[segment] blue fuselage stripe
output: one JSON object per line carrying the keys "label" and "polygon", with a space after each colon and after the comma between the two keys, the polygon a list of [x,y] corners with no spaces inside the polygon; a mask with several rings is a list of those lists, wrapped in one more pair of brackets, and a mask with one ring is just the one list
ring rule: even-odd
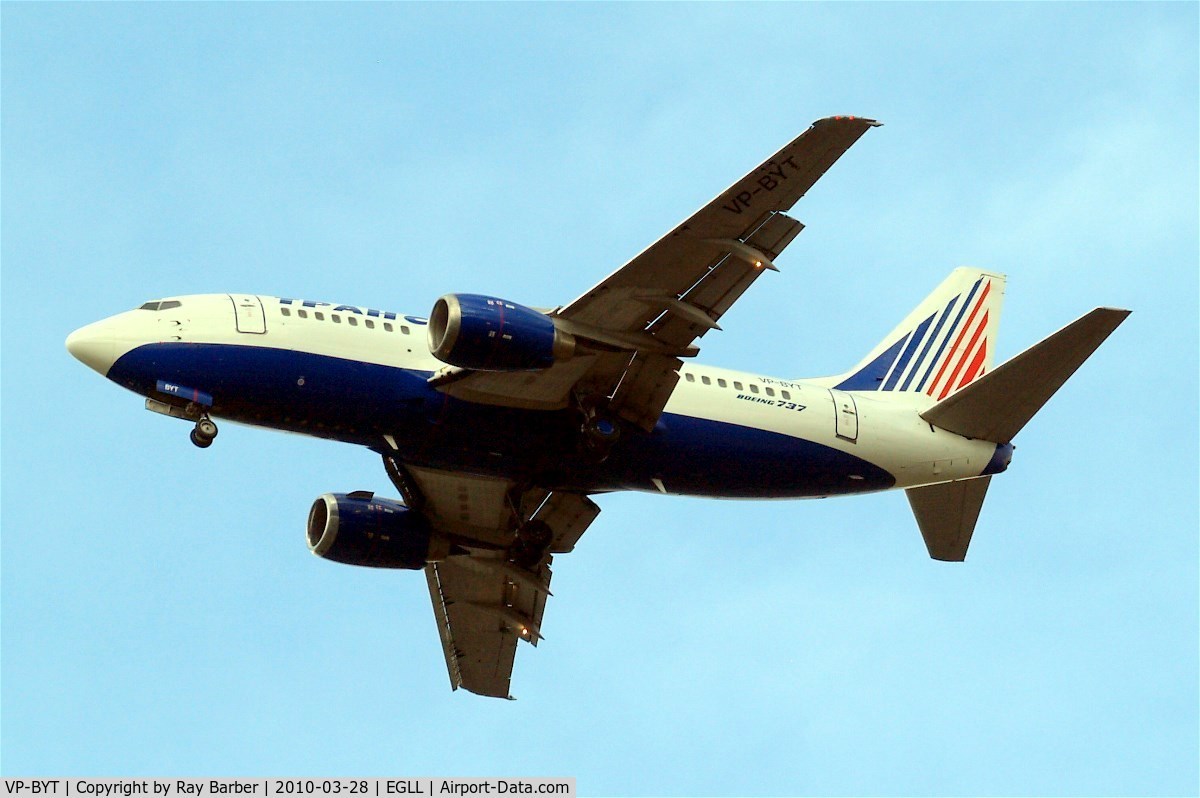
{"label": "blue fuselage stripe", "polygon": [[[539,411],[482,405],[451,398],[427,385],[427,372],[270,347],[187,343],[159,343],[138,347],[118,359],[107,376],[139,394],[167,400],[155,391],[158,379],[196,386],[213,397],[213,414],[251,424],[360,444],[381,452],[390,452],[409,464],[495,475],[563,491],[654,490],[659,479],[670,493],[734,497],[806,497],[887,489],[896,483],[889,472],[847,452],[802,438],[729,422],[677,414],[664,414],[651,434],[629,426],[608,458],[599,464],[580,447],[580,422],[574,410]],[[386,434],[397,443],[394,451],[383,441]]]}

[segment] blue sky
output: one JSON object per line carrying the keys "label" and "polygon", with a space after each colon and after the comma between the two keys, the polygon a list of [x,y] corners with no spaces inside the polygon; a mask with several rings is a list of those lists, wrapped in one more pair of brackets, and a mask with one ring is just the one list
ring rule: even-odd
{"label": "blue sky", "polygon": [[[3,392],[2,771],[6,774],[570,775],[585,795],[1196,794],[1198,784],[1197,529],[1198,7],[1194,4],[578,5],[4,4],[2,12]],[[390,489],[374,455],[345,446],[228,425],[212,450],[195,450],[183,424],[156,415],[67,356],[62,341],[73,328],[166,294],[235,291],[326,299],[422,314],[447,291],[493,293],[530,305],[559,305],[584,291],[822,115],[859,114],[883,120],[792,211],[809,227],[703,344],[703,361],[790,377],[839,372],[855,362],[956,265],[978,265],[1010,275],[998,354],[1006,358],[1096,305],[1130,306],[1136,313],[1018,437],[1014,466],[993,484],[966,565],[929,562],[902,494],[813,502],[722,502],[615,494],[573,554],[559,561],[542,647],[520,652],[511,703],[450,692],[422,577],[333,566],[305,551],[302,526],[311,500],[327,490]]]}

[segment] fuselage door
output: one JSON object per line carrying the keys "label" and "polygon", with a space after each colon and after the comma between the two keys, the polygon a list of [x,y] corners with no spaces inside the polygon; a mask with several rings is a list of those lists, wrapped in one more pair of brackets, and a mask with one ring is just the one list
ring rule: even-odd
{"label": "fuselage door", "polygon": [[835,389],[829,389],[833,399],[835,415],[835,428],[837,437],[844,439],[851,442],[856,442],[859,430],[859,423],[855,401],[851,394]]}
{"label": "fuselage door", "polygon": [[266,334],[265,313],[259,297],[252,295],[228,295],[234,307],[236,330],[241,333],[252,334]]}

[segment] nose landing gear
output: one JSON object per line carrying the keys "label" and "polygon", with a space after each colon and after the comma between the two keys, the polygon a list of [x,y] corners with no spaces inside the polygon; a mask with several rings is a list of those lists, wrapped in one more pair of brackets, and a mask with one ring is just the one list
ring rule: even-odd
{"label": "nose landing gear", "polygon": [[206,415],[202,415],[190,433],[190,439],[193,444],[200,448],[208,448],[213,442],[218,433],[217,425]]}

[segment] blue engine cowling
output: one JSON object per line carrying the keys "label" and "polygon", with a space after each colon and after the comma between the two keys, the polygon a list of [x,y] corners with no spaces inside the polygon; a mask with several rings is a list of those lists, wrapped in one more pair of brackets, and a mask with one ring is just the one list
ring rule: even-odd
{"label": "blue engine cowling", "polygon": [[348,494],[324,494],[315,501],[310,511],[307,526],[307,541],[310,551],[323,558],[345,564],[383,568],[422,569],[430,559],[431,531],[428,523],[419,513],[411,512],[402,502],[374,497],[368,492]]}
{"label": "blue engine cowling", "polygon": [[544,369],[573,355],[575,343],[573,336],[558,329],[551,317],[532,309],[499,298],[470,294],[449,294],[438,299],[431,313],[428,326],[430,352],[445,363],[468,369],[490,371],[515,371]]}

